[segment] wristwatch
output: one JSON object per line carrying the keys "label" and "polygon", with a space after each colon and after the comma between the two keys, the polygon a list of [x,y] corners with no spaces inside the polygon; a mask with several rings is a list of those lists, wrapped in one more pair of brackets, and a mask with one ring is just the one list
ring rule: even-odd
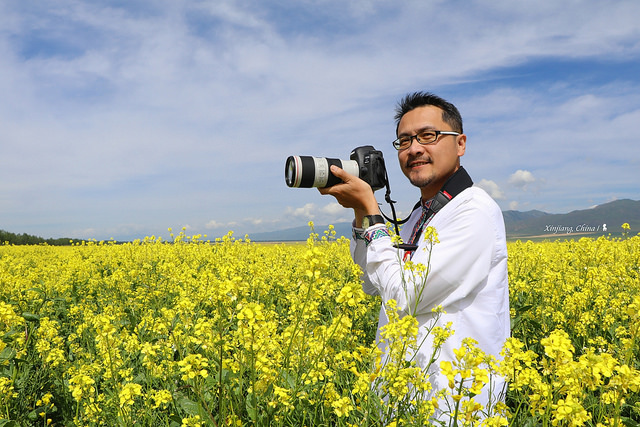
{"label": "wristwatch", "polygon": [[363,217],[362,224],[362,229],[366,229],[373,225],[380,224],[384,224],[385,222],[384,218],[380,215],[367,215]]}

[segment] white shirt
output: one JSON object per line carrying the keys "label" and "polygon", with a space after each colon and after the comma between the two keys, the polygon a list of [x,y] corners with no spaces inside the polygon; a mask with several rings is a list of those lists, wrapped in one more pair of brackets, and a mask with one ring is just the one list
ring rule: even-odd
{"label": "white shirt", "polygon": [[[439,241],[432,247],[429,273],[420,300],[412,285],[405,288],[401,278],[403,263],[397,249],[393,247],[389,237],[383,237],[372,240],[367,247],[363,240],[353,239],[351,243],[351,255],[364,272],[363,290],[370,295],[380,295],[382,300],[378,328],[378,342],[380,342],[380,329],[389,322],[384,305],[391,299],[395,299],[401,315],[412,313],[420,324],[418,343],[424,334],[424,330],[434,319],[433,308],[440,305],[445,312],[438,321],[438,325],[443,327],[451,321],[455,332],[442,346],[439,359],[431,365],[430,378],[433,389],[430,398],[437,390],[448,387],[448,379],[440,373],[440,361],[455,360],[453,350],[459,348],[463,339],[469,337],[475,339],[483,351],[498,358],[503,345],[510,334],[510,323],[506,241],[504,223],[501,211],[493,199],[483,190],[477,187],[470,187],[461,192],[440,210],[427,225],[435,228]],[[415,356],[418,364],[424,368],[432,354],[432,342],[428,337]],[[423,232],[417,249],[412,258],[413,262],[427,265],[429,261]],[[400,233],[405,243],[421,214],[421,209],[416,209]],[[476,401],[484,405],[488,400],[488,385],[484,385],[483,394],[474,397]],[[494,385],[495,395],[503,390],[504,380],[498,378]],[[384,352],[384,342],[380,347]]]}

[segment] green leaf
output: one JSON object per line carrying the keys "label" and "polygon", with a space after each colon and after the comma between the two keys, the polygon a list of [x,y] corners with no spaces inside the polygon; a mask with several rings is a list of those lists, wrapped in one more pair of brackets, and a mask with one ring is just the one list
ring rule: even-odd
{"label": "green leaf", "polygon": [[640,422],[638,422],[628,417],[621,417],[622,423],[627,427],[640,427]]}
{"label": "green leaf", "polygon": [[291,389],[294,389],[296,386],[296,382],[294,377],[287,371],[281,371],[281,374],[283,378],[287,381],[287,383]]}
{"label": "green leaf", "polygon": [[27,416],[30,421],[37,421],[39,418],[38,412],[42,410],[41,408],[37,408],[29,412]]}
{"label": "green leaf", "polygon": [[198,415],[199,413],[199,405],[195,402],[191,400],[186,397],[182,397],[178,399],[178,404],[185,412],[191,416]]}
{"label": "green leaf", "polygon": [[246,400],[246,409],[250,419],[255,420],[257,416],[257,412],[255,407],[253,405],[253,400],[252,396],[249,396]]}
{"label": "green leaf", "polygon": [[40,316],[29,312],[23,312],[22,315],[22,317],[26,320],[30,322],[35,322],[40,320]]}
{"label": "green leaf", "polygon": [[16,352],[12,347],[5,347],[0,354],[0,360],[6,361],[11,359],[15,357],[17,353]]}

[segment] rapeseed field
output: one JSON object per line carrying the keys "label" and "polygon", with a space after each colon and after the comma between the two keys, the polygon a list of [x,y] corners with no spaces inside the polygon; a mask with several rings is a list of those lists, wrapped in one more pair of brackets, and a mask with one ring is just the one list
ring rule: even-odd
{"label": "rapeseed field", "polygon": [[[228,235],[213,242],[180,233],[167,241],[154,237],[130,243],[90,242],[67,247],[2,245],[0,253],[0,426],[95,425],[140,426],[427,426],[434,411],[450,414],[450,425],[525,426],[640,426],[640,236],[545,242],[514,242],[508,244],[512,323],[512,335],[499,359],[485,356],[469,338],[456,353],[456,361],[439,365],[450,385],[433,399],[421,399],[431,387],[422,370],[402,355],[416,345],[417,321],[388,305],[391,321],[384,331],[392,361],[383,365],[375,338],[380,300],[362,293],[359,268],[350,260],[347,239],[335,239],[331,228],[320,235],[312,232],[306,244],[260,244]],[[506,401],[483,407],[472,399],[494,375],[506,376],[509,382]],[[452,332],[446,328],[431,328],[435,343],[444,342]],[[429,268],[410,266],[413,278],[424,278]]]}

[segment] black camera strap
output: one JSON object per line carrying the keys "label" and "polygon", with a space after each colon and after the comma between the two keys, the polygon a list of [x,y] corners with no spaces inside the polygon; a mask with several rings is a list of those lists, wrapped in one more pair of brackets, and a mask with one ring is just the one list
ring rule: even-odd
{"label": "black camera strap", "polygon": [[[431,203],[427,213],[427,218],[431,217],[439,211],[450,201],[465,189],[470,187],[474,184],[471,178],[464,168],[461,165],[456,172],[447,180],[441,189],[436,195]],[[395,201],[391,200],[390,193],[390,187],[387,179],[385,199],[391,207],[393,219],[388,217],[382,213],[386,219],[395,225],[396,230],[396,234],[400,235],[398,226],[407,222],[415,210],[421,207],[423,201],[418,201],[407,218],[403,220],[398,220],[396,214],[394,206]],[[415,251],[419,245],[412,243],[407,243],[405,244],[396,244],[395,246],[406,251]],[[422,232],[422,226],[416,235],[415,240],[417,242]]]}

